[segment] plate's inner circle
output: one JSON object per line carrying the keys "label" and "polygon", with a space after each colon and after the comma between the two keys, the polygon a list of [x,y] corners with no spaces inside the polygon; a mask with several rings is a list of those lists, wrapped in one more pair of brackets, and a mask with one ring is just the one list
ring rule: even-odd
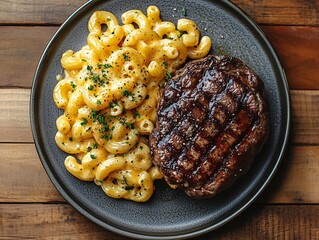
{"label": "plate's inner circle", "polygon": [[[108,229],[125,235],[149,239],[154,238],[162,239],[172,237],[176,238],[193,236],[216,228],[238,214],[259,194],[277,167],[286,144],[289,107],[288,92],[286,83],[278,60],[272,49],[258,28],[235,7],[227,1],[217,1],[211,2],[202,0],[172,1],[93,1],[80,8],[59,30],[50,43],[39,64],[33,85],[31,97],[31,108],[32,127],[36,145],[42,162],[50,178],[61,194],[79,211],[93,221]],[[86,44],[88,19],[95,10],[106,10],[112,12],[120,19],[121,14],[131,9],[139,9],[145,13],[148,5],[157,5],[161,11],[161,19],[171,21],[176,24],[178,19],[187,17],[195,21],[198,25],[202,34],[210,36],[213,43],[212,53],[217,54],[221,53],[231,55],[241,59],[260,76],[264,83],[270,120],[270,134],[268,142],[256,159],[248,174],[243,177],[230,189],[212,199],[198,200],[191,199],[182,191],[170,189],[164,181],[157,181],[154,196],[146,203],[137,203],[125,200],[112,199],[106,196],[101,189],[93,183],[83,182],[75,178],[67,172],[63,164],[66,154],[59,150],[54,141],[54,136],[56,132],[55,121],[61,113],[56,107],[53,101],[52,92],[56,82],[56,75],[62,72],[60,58],[65,51],[71,49],[76,51]]]}

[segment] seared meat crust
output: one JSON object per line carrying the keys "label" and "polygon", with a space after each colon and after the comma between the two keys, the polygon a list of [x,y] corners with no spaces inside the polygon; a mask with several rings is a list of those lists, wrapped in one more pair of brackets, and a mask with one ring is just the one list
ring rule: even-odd
{"label": "seared meat crust", "polygon": [[263,85],[257,74],[237,58],[228,56],[218,56],[210,55],[203,59],[190,62],[173,77],[164,88],[158,104],[158,118],[156,127],[150,137],[151,151],[154,164],[158,166],[166,181],[172,188],[181,188],[190,196],[199,198],[213,196],[230,186],[235,180],[249,169],[254,158],[268,138],[268,120],[265,103]]}

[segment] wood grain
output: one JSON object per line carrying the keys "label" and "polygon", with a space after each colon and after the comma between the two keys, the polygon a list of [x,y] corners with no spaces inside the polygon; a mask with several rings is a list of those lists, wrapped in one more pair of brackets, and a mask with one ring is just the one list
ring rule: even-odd
{"label": "wood grain", "polygon": [[55,188],[49,179],[38,157],[34,144],[0,144],[0,150],[1,154],[0,163],[0,202],[65,202],[65,201]]}
{"label": "wood grain", "polygon": [[33,142],[30,125],[29,111],[29,107],[30,89],[0,89],[0,127],[3,131],[0,135],[0,142]]}
{"label": "wood grain", "polygon": [[[263,30],[276,50],[286,72],[289,84],[291,89],[319,89],[319,48],[317,47],[319,40],[319,27],[313,27],[277,26],[262,26]],[[2,64],[0,64],[0,71],[2,74],[2,78],[0,82],[0,87],[17,87],[30,88],[37,64],[44,49],[50,39],[59,27],[16,27],[2,26],[0,29],[0,44],[2,48],[0,52],[0,58],[3,59]]]}
{"label": "wood grain", "polygon": [[227,240],[230,239],[236,240],[259,239],[319,239],[319,206],[315,205],[297,206],[293,205],[273,206],[268,206],[254,205],[237,218],[232,221],[221,228],[202,236],[195,238],[195,240],[207,239],[216,240],[223,239]]}
{"label": "wood grain", "polygon": [[2,77],[0,87],[17,87],[30,88],[36,69],[38,63],[40,59],[41,55],[49,41],[58,28],[59,27],[12,27],[2,26],[0,29],[0,44],[1,48],[0,53],[0,57],[2,61],[0,65],[0,72],[2,73]]}
{"label": "wood grain", "polygon": [[285,26],[261,26],[267,37],[277,53],[285,71],[291,89],[319,89],[319,27],[301,27],[293,26],[289,27]]}
{"label": "wood grain", "polygon": [[78,239],[105,239],[106,235],[108,239],[113,240],[126,239],[122,237],[105,230],[88,220],[73,208],[67,204],[49,204],[45,205],[41,204],[0,204],[0,220],[1,224],[0,233],[0,239]]}
{"label": "wood grain", "polygon": [[[54,187],[43,168],[36,152],[31,133],[29,117],[29,105],[30,89],[34,73],[42,52],[59,25],[75,10],[88,0],[65,1],[61,0],[13,0],[9,1],[0,1],[0,70],[1,74],[0,83],[0,166],[0,240],[15,239],[92,239],[127,240],[131,239],[106,230],[88,220],[66,202]],[[196,238],[193,240],[209,239],[216,240],[277,239],[319,239],[319,113],[319,0],[230,0],[250,15],[260,26],[278,54],[286,73],[291,90],[292,110],[292,125],[288,150],[274,178],[256,202],[235,219],[217,230]]]}
{"label": "wood grain", "polygon": [[299,144],[312,145],[319,143],[319,91],[295,90],[294,91],[290,91],[291,95],[292,109],[292,121],[291,134],[290,141],[295,144]]}
{"label": "wood grain", "polygon": [[[68,204],[0,204],[0,220],[1,224],[0,233],[0,239],[90,239],[127,240],[132,238],[121,236],[103,229],[81,215]],[[319,206],[307,205],[309,206],[265,206],[253,205],[239,216],[221,228],[194,239],[197,240],[205,239],[216,240],[225,239],[230,240],[263,239],[319,239]]]}
{"label": "wood grain", "polygon": [[231,2],[235,3],[256,21],[257,23],[262,24],[290,25],[308,25],[319,26],[319,2],[315,0],[308,0],[304,1],[296,0],[253,0],[231,0]]}
{"label": "wood grain", "polygon": [[49,24],[59,25],[70,15],[79,7],[88,0],[74,0],[70,1],[58,0],[53,1],[51,0],[31,0],[27,1],[21,0],[16,0],[14,1],[1,1],[0,8],[0,24],[14,24],[51,25]]}
{"label": "wood grain", "polygon": [[[29,111],[29,99],[30,89],[0,89],[0,129],[7,129],[0,136],[0,142],[33,142],[30,128]],[[292,110],[292,119],[293,119],[291,131],[290,142],[294,144],[310,145],[319,144],[319,129],[318,125],[319,113],[319,90],[291,90]],[[14,95],[14,101],[12,100]]]}
{"label": "wood grain", "polygon": [[[232,0],[232,2],[236,4],[247,13],[256,21],[260,24],[303,25],[308,25],[319,26],[319,2],[315,0],[299,1],[301,0],[261,0],[257,1],[245,0]],[[41,1],[37,0],[31,0],[27,1],[21,0],[17,0],[13,1],[2,1],[0,5],[0,23],[5,24],[42,24],[46,25],[51,24],[59,25],[77,8],[87,1],[85,0],[78,0],[68,1],[58,0],[54,1],[50,0]]]}
{"label": "wood grain", "polygon": [[319,204],[319,163],[318,159],[319,153],[319,146],[298,146],[294,145],[288,147],[287,151],[283,160],[272,181],[258,200],[259,203],[274,203],[278,204],[301,203],[303,204],[308,203]]}
{"label": "wood grain", "polygon": [[[48,178],[44,170],[38,157],[33,144],[0,144],[0,151],[2,155],[0,159],[0,178],[1,182],[0,189],[0,202],[64,202],[64,200],[56,190]],[[316,159],[319,154],[319,146],[291,146],[288,151],[275,177],[264,193],[258,200],[259,203],[270,203],[274,204],[293,203],[319,203],[319,163]],[[56,159],[56,161],[63,161],[63,159]]]}

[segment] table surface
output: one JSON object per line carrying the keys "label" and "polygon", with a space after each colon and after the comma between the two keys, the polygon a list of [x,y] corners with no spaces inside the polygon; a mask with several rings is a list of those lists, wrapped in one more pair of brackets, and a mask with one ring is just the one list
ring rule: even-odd
{"label": "table surface", "polygon": [[[86,1],[82,0],[65,1],[61,0],[29,1],[17,0],[0,2],[0,126],[1,132],[0,139],[0,239],[32,238],[59,239],[110,239],[123,240],[127,238],[105,230],[84,217],[66,202],[52,185],[43,168],[36,152],[30,128],[29,111],[30,88],[37,63],[47,43],[59,26],[72,12]],[[293,121],[287,153],[274,179],[257,201],[234,220],[220,228],[196,239],[319,239],[319,0],[302,1],[298,0],[231,0],[251,16],[260,26],[276,50],[286,72],[290,88]]]}

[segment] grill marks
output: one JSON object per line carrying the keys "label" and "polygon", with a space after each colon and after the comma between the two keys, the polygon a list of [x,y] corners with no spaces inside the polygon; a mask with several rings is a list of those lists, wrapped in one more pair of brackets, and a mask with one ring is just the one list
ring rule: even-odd
{"label": "grill marks", "polygon": [[[241,84],[231,79],[226,85],[226,82],[212,82],[216,76],[212,77],[209,71],[205,71],[205,77],[195,86],[190,95],[190,91],[184,93],[184,97],[180,98],[177,102],[168,104],[167,111],[162,107],[162,116],[166,118],[167,128],[165,128],[168,134],[162,143],[168,142],[171,147],[167,146],[173,154],[170,158],[177,163],[174,167],[175,170],[181,172],[184,180],[195,183],[207,178],[226,161],[228,154],[231,154],[230,149],[234,148],[235,143],[238,145],[243,137],[247,135],[247,130],[253,125],[253,121],[248,122],[247,114],[249,114],[249,110],[245,106],[246,96],[244,88]],[[172,82],[170,86],[170,90],[175,91],[174,95],[182,94],[183,90],[183,85],[180,91],[176,83]],[[230,115],[236,115],[240,111],[235,121]],[[209,148],[210,145],[221,146],[218,148]],[[189,87],[189,81],[186,80],[184,86]],[[176,127],[174,123],[183,122]],[[169,119],[176,120],[172,123]],[[187,141],[187,145],[182,145]]]}
{"label": "grill marks", "polygon": [[[170,160],[176,162],[175,170],[180,172],[188,187],[191,184],[198,187],[201,183],[210,177],[216,175],[215,171],[225,164],[236,145],[240,145],[243,138],[249,133],[247,131],[255,122],[246,117],[250,110],[244,104],[244,102],[238,102],[238,96],[233,96],[232,92],[230,91],[235,83],[237,89],[239,84],[234,81],[230,81],[224,90],[222,89],[217,96],[210,95],[208,100],[204,100],[204,94],[199,87],[195,91],[198,98],[189,100],[192,102],[191,109],[188,100],[183,105],[183,100],[177,101],[178,108],[187,110],[189,111],[180,111],[184,114],[176,114],[176,122],[185,121],[186,124],[182,123],[177,129],[171,123],[168,138],[172,138],[172,147],[173,153]],[[210,79],[205,78],[203,85]],[[244,101],[247,97],[244,97],[240,100]],[[235,119],[230,116],[237,115]],[[245,96],[244,91],[240,95]],[[194,122],[199,124],[192,125]],[[183,146],[186,141],[187,145]],[[214,102],[211,98],[215,98]]]}
{"label": "grill marks", "polygon": [[[223,176],[230,173],[234,175],[246,165],[240,163],[245,154],[242,154],[249,149],[254,139],[254,127],[259,121],[258,112],[260,108],[259,102],[251,88],[253,87],[256,91],[260,88],[258,81],[249,76],[252,72],[238,59],[226,57],[216,58],[212,56],[188,65],[177,73],[175,78],[167,84],[159,104],[157,128],[151,137],[151,146],[157,150],[153,152],[154,158],[160,158],[154,163],[158,164],[160,159],[160,168],[166,179],[170,184],[187,189],[188,194],[192,195],[191,191],[203,188],[203,183],[207,183],[208,187],[215,178],[219,178],[223,181]],[[245,68],[245,71],[234,71],[234,66],[239,69]]]}

